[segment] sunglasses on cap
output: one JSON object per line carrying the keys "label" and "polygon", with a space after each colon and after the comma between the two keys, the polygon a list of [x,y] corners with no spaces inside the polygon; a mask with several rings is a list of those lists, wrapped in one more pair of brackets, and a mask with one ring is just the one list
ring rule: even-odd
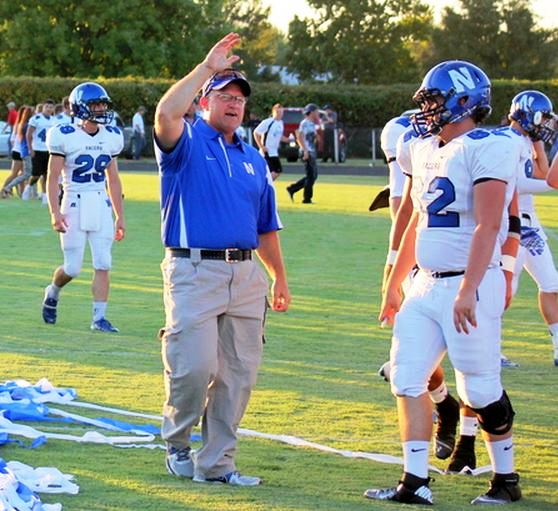
{"label": "sunglasses on cap", "polygon": [[202,96],[206,96],[213,90],[221,90],[229,84],[235,82],[240,86],[245,97],[249,96],[251,92],[250,84],[244,74],[233,69],[229,69],[215,73],[207,80],[202,89]]}

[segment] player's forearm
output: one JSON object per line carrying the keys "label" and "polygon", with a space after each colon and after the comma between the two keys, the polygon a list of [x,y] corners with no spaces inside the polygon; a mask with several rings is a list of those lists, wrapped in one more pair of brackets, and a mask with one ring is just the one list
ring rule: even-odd
{"label": "player's forearm", "polygon": [[533,143],[533,149],[534,153],[533,155],[534,171],[533,176],[540,179],[545,179],[549,171],[549,164],[547,155],[546,155],[544,143],[543,141],[538,141]]}
{"label": "player's forearm", "polygon": [[398,289],[416,263],[415,253],[416,231],[416,227],[418,219],[418,213],[415,212],[408,224],[403,236],[392,271],[391,272],[386,287],[394,286]]}
{"label": "player's forearm", "polygon": [[123,205],[122,194],[122,185],[120,180],[118,176],[111,176],[107,181],[107,190],[112,206],[114,214],[117,219],[124,219]]}
{"label": "player's forearm", "polygon": [[464,278],[460,287],[461,291],[475,291],[478,287],[484,276],[493,255],[499,229],[499,226],[478,224],[473,234],[467,266],[465,273]]}
{"label": "player's forearm", "polygon": [[397,251],[399,249],[403,235],[411,217],[413,210],[412,201],[409,195],[405,194],[403,199],[402,199],[396,214],[393,228],[391,232],[390,241],[390,249]]}
{"label": "player's forearm", "polygon": [[60,209],[59,198],[60,193],[59,180],[60,172],[53,171],[49,168],[47,176],[47,195],[49,210],[52,215],[56,215],[60,213]]}

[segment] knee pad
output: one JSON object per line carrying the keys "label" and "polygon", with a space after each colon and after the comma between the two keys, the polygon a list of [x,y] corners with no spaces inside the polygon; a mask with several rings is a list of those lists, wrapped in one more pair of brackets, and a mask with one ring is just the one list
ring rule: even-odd
{"label": "knee pad", "polygon": [[504,391],[500,399],[482,408],[472,408],[475,413],[477,413],[480,427],[488,433],[496,435],[503,435],[511,430],[515,413],[513,409],[507,393]]}

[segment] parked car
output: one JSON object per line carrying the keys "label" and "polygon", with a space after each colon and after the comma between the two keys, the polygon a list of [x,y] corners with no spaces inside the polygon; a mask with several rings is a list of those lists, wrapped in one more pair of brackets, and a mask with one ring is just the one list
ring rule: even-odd
{"label": "parked car", "polygon": [[[290,162],[298,161],[299,155],[299,149],[295,139],[295,133],[304,116],[302,107],[285,107],[283,111],[284,135],[290,139],[288,143],[281,143],[279,150],[279,155],[286,158]],[[327,116],[326,111],[319,109],[321,123],[318,130],[318,138],[317,143],[318,157],[325,161],[330,158],[334,162],[334,151],[333,140],[326,140],[324,126]],[[343,163],[346,159],[347,145],[347,138],[344,130],[338,127],[337,131],[339,154],[339,161]]]}
{"label": "parked car", "polygon": [[10,156],[9,149],[9,140],[11,133],[11,129],[9,125],[4,121],[0,121],[0,156],[5,157]]}
{"label": "parked car", "polygon": [[113,120],[111,124],[114,125],[122,130],[124,138],[124,146],[122,151],[119,155],[129,159],[133,158],[133,145],[132,140],[133,134],[133,130],[132,126],[125,126],[123,121],[119,114],[115,111]]}

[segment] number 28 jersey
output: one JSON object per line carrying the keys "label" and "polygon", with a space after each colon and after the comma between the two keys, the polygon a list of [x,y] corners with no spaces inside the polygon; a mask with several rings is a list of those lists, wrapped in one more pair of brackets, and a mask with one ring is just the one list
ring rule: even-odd
{"label": "number 28 jersey", "polygon": [[123,147],[123,136],[121,131],[118,127],[98,125],[98,130],[96,134],[90,135],[78,124],[63,124],[51,128],[47,134],[47,142],[48,150],[51,155],[63,156],[65,160],[62,175],[62,184],[65,192],[101,191],[105,189],[105,171],[112,159],[118,156]]}
{"label": "number 28 jersey", "polygon": [[473,233],[476,226],[474,214],[474,185],[482,181],[495,179],[507,183],[507,188],[501,227],[490,263],[491,267],[499,264],[501,256],[500,246],[507,231],[507,209],[513,195],[519,164],[519,146],[514,137],[521,136],[513,132],[503,133],[477,129],[457,137],[441,147],[439,138],[415,139],[408,144],[412,166],[412,197],[414,209],[419,211],[416,236],[416,260],[421,269],[436,272],[465,270],[467,266]]}

